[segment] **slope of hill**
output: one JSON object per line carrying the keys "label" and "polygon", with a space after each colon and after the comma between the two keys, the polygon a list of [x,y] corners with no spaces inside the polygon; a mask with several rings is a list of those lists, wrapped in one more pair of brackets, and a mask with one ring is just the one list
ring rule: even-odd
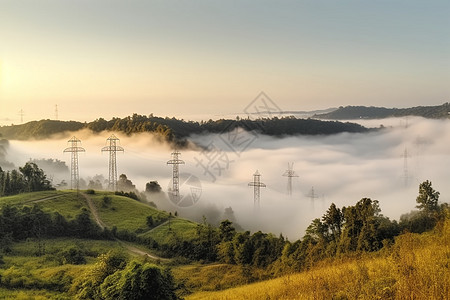
{"label": "slope of hill", "polygon": [[[44,212],[53,213],[58,213],[69,221],[74,220],[83,210],[88,211],[92,218],[100,227],[116,233],[126,239],[133,241],[140,238],[151,241],[156,241],[159,246],[163,246],[170,241],[171,236],[175,236],[180,239],[190,240],[195,233],[197,224],[191,221],[171,216],[166,212],[158,210],[146,204],[127,197],[116,195],[110,192],[96,192],[93,194],[77,193],[76,191],[45,191],[41,192],[28,193],[5,197],[0,198],[0,210],[2,205],[23,206],[29,206],[38,205]],[[147,221],[147,217],[151,217],[153,223],[150,227]]]}
{"label": "slope of hill", "polygon": [[[144,203],[109,192],[97,192],[91,191],[47,191],[22,194],[0,198],[0,299],[71,299],[82,290],[77,289],[70,291],[75,284],[83,284],[83,276],[89,277],[92,269],[98,267],[98,261],[103,256],[115,260],[123,260],[122,265],[134,261],[133,256],[143,263],[134,263],[145,265],[149,260],[159,264],[166,264],[171,262],[154,254],[158,250],[149,248],[152,244],[138,238],[138,233],[145,234],[148,241],[155,237],[158,247],[166,245],[164,236],[170,234],[175,235],[180,239],[190,235],[197,224],[180,218],[173,217],[164,211],[160,211]],[[104,228],[103,233],[99,232],[92,238],[82,232],[77,234],[72,227],[78,225],[90,231],[92,222],[97,223],[100,228]],[[57,237],[38,221],[47,217],[51,224],[61,223]],[[14,235],[4,234],[13,222],[19,224],[22,229],[14,231]],[[167,229],[166,225],[169,220],[176,225]],[[152,216],[153,223],[148,225],[147,216]],[[85,218],[86,214],[90,215],[90,220]],[[146,265],[146,268],[159,268]],[[24,230],[23,235],[19,230]],[[118,267],[117,271],[123,272]]]}
{"label": "slope of hill", "polygon": [[186,300],[213,299],[354,299],[450,299],[450,272],[449,268],[450,242],[450,220],[448,216],[446,222],[431,233],[418,234],[406,233],[397,237],[394,245],[376,253],[365,253],[325,261],[310,270],[300,273],[293,274],[267,281],[252,284],[217,292],[199,292],[188,296]]}
{"label": "slope of hill", "polygon": [[366,119],[379,119],[393,117],[416,116],[427,118],[432,118],[437,119],[449,117],[450,107],[449,103],[445,103],[439,106],[420,106],[416,107],[399,109],[397,108],[373,107],[359,106],[351,106],[341,107],[334,111],[327,113],[314,115],[315,118],[324,119],[343,120]]}

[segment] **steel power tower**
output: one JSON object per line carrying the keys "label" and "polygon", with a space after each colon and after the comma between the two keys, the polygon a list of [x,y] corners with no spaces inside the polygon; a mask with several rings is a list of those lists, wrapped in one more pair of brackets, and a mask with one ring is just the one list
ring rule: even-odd
{"label": "steel power tower", "polygon": [[109,143],[109,145],[102,148],[101,152],[109,152],[109,182],[108,186],[110,190],[115,191],[116,191],[117,187],[117,167],[116,152],[124,152],[124,148],[116,144],[120,141],[113,133],[107,140]]}
{"label": "steel power tower", "polygon": [[259,208],[260,204],[260,188],[262,187],[266,187],[266,185],[260,181],[260,178],[261,176],[257,169],[257,171],[253,174],[253,182],[248,183],[248,186],[253,186],[254,188],[254,203],[255,207]]}
{"label": "steel power tower", "polygon": [[403,173],[404,185],[406,187],[410,186],[409,185],[409,181],[410,177],[408,169],[408,158],[409,156],[407,148],[405,148],[404,151],[403,155],[402,155],[404,159]]}
{"label": "steel power tower", "polygon": [[287,192],[289,196],[292,196],[292,178],[295,177],[299,177],[295,172],[293,169],[293,163],[288,163],[288,168],[284,174],[282,176],[288,177]]}
{"label": "steel power tower", "polygon": [[71,189],[74,189],[79,190],[79,177],[78,158],[78,153],[81,152],[85,152],[85,149],[79,146],[78,143],[82,144],[81,143],[81,141],[74,136],[67,142],[71,144],[71,146],[65,149],[63,152],[71,152]]}
{"label": "steel power tower", "polygon": [[180,195],[179,192],[179,165],[181,164],[185,164],[184,160],[179,159],[179,155],[181,154],[178,150],[174,150],[174,152],[170,155],[172,155],[172,159],[167,162],[168,165],[172,165],[173,167],[172,191],[170,192],[173,198],[172,200],[178,203]]}

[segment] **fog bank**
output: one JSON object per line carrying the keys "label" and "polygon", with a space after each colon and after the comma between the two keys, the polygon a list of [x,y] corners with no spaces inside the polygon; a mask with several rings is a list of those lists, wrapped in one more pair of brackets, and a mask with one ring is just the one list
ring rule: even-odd
{"label": "fog bank", "polygon": [[[414,209],[419,183],[425,180],[431,180],[435,189],[441,193],[441,201],[449,202],[450,196],[449,174],[450,120],[429,120],[420,118],[361,121],[362,125],[373,127],[384,125],[385,129],[375,132],[360,134],[345,133],[328,136],[301,136],[277,138],[247,133],[239,136],[239,142],[230,147],[230,140],[224,135],[194,135],[190,139],[212,151],[182,150],[180,158],[186,162],[180,166],[180,172],[198,177],[201,186],[193,186],[201,196],[195,205],[187,207],[176,207],[166,195],[155,199],[164,210],[177,211],[179,215],[198,219],[207,211],[216,218],[220,218],[226,208],[231,206],[238,223],[246,229],[282,233],[292,240],[303,236],[306,228],[313,218],[321,217],[332,202],[339,206],[352,205],[363,197],[379,200],[383,214],[393,219],[398,219],[400,215]],[[173,169],[166,164],[172,151],[169,145],[158,142],[151,134],[144,133],[128,137],[115,132],[126,152],[117,154],[118,174],[126,174],[141,192],[148,181],[157,180],[166,193],[170,184]],[[70,168],[70,154],[62,151],[69,146],[67,142],[72,136],[40,141],[11,141],[5,160],[20,166],[30,159],[52,158],[64,161]],[[86,152],[79,155],[80,177],[87,179],[99,174],[108,179],[108,153],[100,152],[111,132],[93,135],[86,130],[75,134],[81,140]],[[253,188],[248,186],[256,169],[261,173],[261,180],[267,187],[261,189],[261,200],[259,209],[255,209],[253,201]],[[289,163],[294,163],[293,168],[298,176],[292,179],[292,196],[287,196],[287,177],[282,177]],[[191,193],[192,185],[180,182],[182,196]],[[54,181],[64,179],[70,183],[70,174],[52,174]],[[209,169],[201,168],[209,163]]]}

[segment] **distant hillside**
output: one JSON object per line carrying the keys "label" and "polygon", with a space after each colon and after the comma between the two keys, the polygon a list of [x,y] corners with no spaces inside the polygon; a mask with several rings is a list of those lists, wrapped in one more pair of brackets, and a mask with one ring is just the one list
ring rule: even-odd
{"label": "distant hillside", "polygon": [[0,135],[7,139],[12,140],[45,139],[54,134],[77,131],[83,129],[88,129],[97,133],[104,131],[109,131],[122,132],[128,135],[141,132],[149,132],[153,133],[163,141],[174,142],[181,142],[193,134],[210,133],[221,133],[228,132],[238,127],[248,130],[254,130],[264,134],[273,136],[294,135],[300,134],[304,135],[333,134],[344,132],[366,132],[368,129],[358,124],[316,120],[312,119],[299,119],[291,116],[280,118],[249,120],[251,119],[225,119],[196,122],[192,121],[186,121],[182,119],[156,117],[152,115],[147,116],[135,114],[125,118],[114,118],[108,121],[102,118],[86,123],[71,121],[43,120],[30,122],[25,124],[0,127]]}
{"label": "distant hillside", "polygon": [[450,103],[445,103],[439,106],[421,106],[409,108],[404,108],[400,109],[396,108],[374,107],[358,106],[351,106],[341,107],[334,111],[327,113],[314,115],[315,118],[324,119],[344,120],[363,119],[379,119],[393,117],[416,116],[427,118],[440,119],[449,117],[450,107]]}

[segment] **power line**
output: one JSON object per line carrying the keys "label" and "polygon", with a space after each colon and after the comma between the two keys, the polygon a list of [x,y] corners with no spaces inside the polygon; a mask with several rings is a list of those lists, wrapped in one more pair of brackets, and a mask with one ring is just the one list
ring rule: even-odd
{"label": "power line", "polygon": [[288,163],[288,168],[282,176],[288,177],[287,192],[289,196],[292,196],[292,178],[295,177],[299,177],[295,172],[293,169],[293,163]]}
{"label": "power line", "polygon": [[71,189],[75,188],[78,192],[79,188],[79,176],[78,157],[78,153],[81,152],[85,152],[84,148],[78,146],[79,142],[81,145],[81,141],[74,136],[67,142],[71,144],[71,146],[65,149],[63,152],[70,152],[71,154]]}
{"label": "power line", "polygon": [[109,145],[102,148],[101,152],[109,152],[109,175],[108,186],[110,190],[115,191],[117,190],[117,166],[116,153],[117,151],[122,152],[124,152],[124,148],[118,145],[117,146],[118,141],[121,141],[113,134],[106,140],[109,141]]}
{"label": "power line", "polygon": [[266,187],[266,185],[264,183],[260,182],[260,178],[261,176],[257,169],[257,171],[253,174],[253,182],[248,183],[248,186],[253,186],[254,188],[254,206],[257,208],[261,207],[260,206],[260,188],[262,187]]}

